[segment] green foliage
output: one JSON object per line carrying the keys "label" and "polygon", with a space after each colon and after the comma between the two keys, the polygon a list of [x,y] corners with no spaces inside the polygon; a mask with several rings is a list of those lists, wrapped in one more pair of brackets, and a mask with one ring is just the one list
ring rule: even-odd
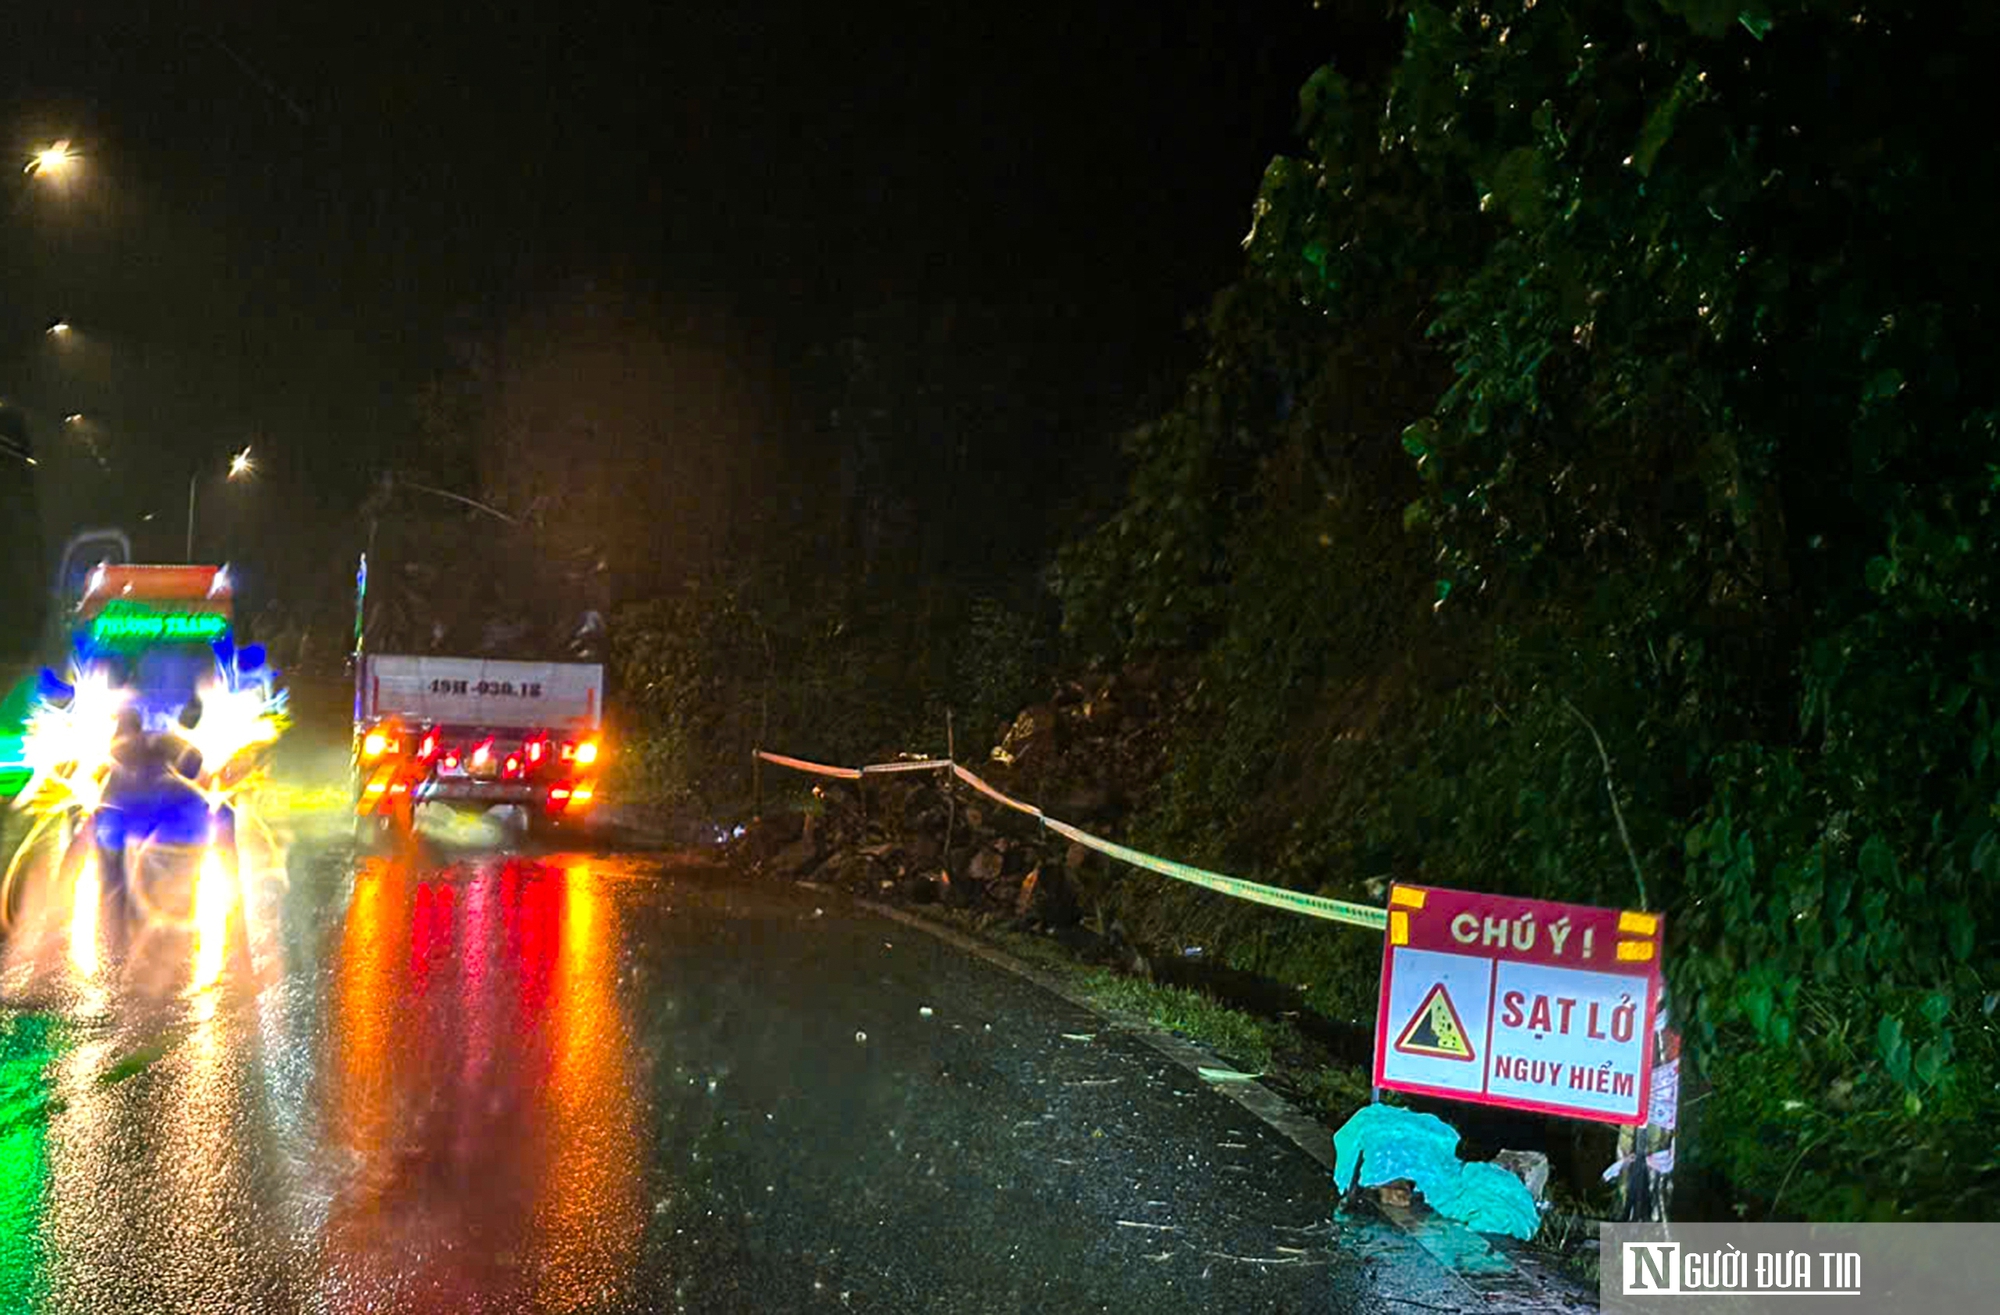
{"label": "green foliage", "polygon": [[997,741],[1006,724],[1025,706],[1046,695],[1054,653],[1050,619],[1041,614],[1013,607],[998,599],[982,596],[972,600],[968,615],[956,637],[956,653],[948,695],[961,741],[970,747],[968,758]]}
{"label": "green foliage", "polygon": [[870,607],[865,596],[830,590],[805,600],[788,593],[781,579],[747,576],[735,580],[691,581],[676,593],[622,609],[613,621],[612,691],[622,716],[619,788],[664,804],[716,814],[738,814],[753,805],[752,750],[763,746],[841,764],[880,761],[901,752],[943,753],[947,710],[953,710],[961,742],[977,753],[1020,707],[1048,690],[1052,624],[1040,614],[987,597],[964,598],[955,612],[938,608],[926,619],[886,602]]}
{"label": "green foliage", "polygon": [[620,769],[619,786],[674,806],[741,803],[750,781],[750,750],[756,746],[756,720],[768,696],[760,679],[769,671],[762,628],[733,592],[690,587],[680,594],[622,609],[613,629],[612,677],[626,724],[613,761]]}
{"label": "green foliage", "polygon": [[[1209,355],[1176,410],[1139,432],[1127,504],[1059,564],[1066,628],[1104,652],[1187,651],[1205,677],[1144,830],[1151,846],[1350,896],[1391,877],[1629,906],[1635,860],[1668,920],[1671,1006],[1716,1094],[1691,1152],[1722,1170],[1750,1208],[1832,1217],[1977,1217],[1993,1208],[1993,1163],[1960,1129],[1991,1125],[2000,1070],[1990,1036],[2000,824],[1994,499],[2000,495],[2000,388],[1987,365],[2000,273],[1983,225],[2000,173],[1990,155],[1963,150],[1953,106],[1977,101],[1981,50],[2000,18],[1980,6],[1510,0],[1507,4],[1407,5],[1403,58],[1382,86],[1359,87],[1326,68],[1302,90],[1301,155],[1272,162],[1259,193],[1243,278],[1209,318]],[[1637,854],[1626,854],[1587,719],[1610,747],[1613,781]],[[1365,1009],[1365,981],[1327,947],[1319,971]]]}

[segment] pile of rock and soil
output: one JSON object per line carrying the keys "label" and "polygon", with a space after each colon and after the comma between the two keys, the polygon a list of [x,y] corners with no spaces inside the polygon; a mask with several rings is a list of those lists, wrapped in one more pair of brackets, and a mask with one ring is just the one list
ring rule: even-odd
{"label": "pile of rock and soil", "polygon": [[[769,876],[828,885],[871,898],[949,906],[1019,930],[1049,933],[1084,958],[1143,968],[1143,959],[1107,910],[1112,868],[1107,859],[1048,830],[1041,822],[982,795],[942,770],[871,775],[860,782],[799,777],[804,804],[759,818],[729,847],[740,866]],[[1117,838],[1132,807],[1164,770],[1170,707],[1186,694],[1181,682],[1144,667],[1060,686],[1051,699],[1022,710],[990,750],[960,758],[994,788],[1094,834]]]}

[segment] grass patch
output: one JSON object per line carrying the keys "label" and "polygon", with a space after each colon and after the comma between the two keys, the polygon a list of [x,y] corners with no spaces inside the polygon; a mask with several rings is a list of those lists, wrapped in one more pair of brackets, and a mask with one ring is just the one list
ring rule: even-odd
{"label": "grass patch", "polygon": [[1371,1075],[1364,1070],[1337,1064],[1322,1064],[1294,1076],[1300,1092],[1323,1118],[1333,1124],[1341,1122],[1372,1100]]}
{"label": "grass patch", "polygon": [[1187,1037],[1250,1070],[1261,1073],[1270,1067],[1274,1054],[1292,1041],[1289,1028],[1225,1006],[1203,993],[1100,971],[1089,974],[1081,983],[1085,995],[1101,1007],[1143,1018],[1152,1025]]}

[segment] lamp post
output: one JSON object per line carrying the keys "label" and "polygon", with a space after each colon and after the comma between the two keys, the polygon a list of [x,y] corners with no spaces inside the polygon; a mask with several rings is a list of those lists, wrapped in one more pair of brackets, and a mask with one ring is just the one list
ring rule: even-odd
{"label": "lamp post", "polygon": [[[194,559],[194,535],[196,496],[202,472],[198,469],[191,474],[188,489],[185,560],[192,565]],[[255,472],[255,464],[250,455],[251,449],[247,446],[231,457],[225,479],[232,480]]]}

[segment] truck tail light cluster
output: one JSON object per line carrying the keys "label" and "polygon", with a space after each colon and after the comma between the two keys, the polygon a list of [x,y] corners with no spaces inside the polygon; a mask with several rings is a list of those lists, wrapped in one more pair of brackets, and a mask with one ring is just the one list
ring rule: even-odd
{"label": "truck tail light cluster", "polygon": [[589,766],[594,764],[600,755],[601,745],[598,739],[593,738],[578,742],[566,742],[561,746],[560,757],[563,762],[573,762],[580,766]]}
{"label": "truck tail light cluster", "polygon": [[[600,763],[603,751],[601,736],[560,741],[544,731],[529,732],[519,743],[502,743],[492,734],[473,742],[449,743],[443,737],[443,728],[427,727],[407,737],[388,727],[367,731],[360,748],[363,762],[373,763],[410,753],[417,768],[440,767],[443,771],[495,772],[501,779],[526,781],[533,778],[586,773]],[[592,788],[569,779],[551,785],[547,801],[552,805],[588,802]]]}

